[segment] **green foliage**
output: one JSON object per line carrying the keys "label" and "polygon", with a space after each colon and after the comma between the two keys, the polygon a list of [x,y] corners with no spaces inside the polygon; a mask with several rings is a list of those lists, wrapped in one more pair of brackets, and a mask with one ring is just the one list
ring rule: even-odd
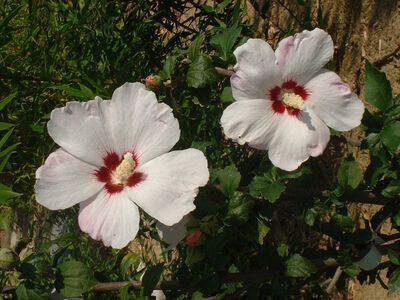
{"label": "green foliage", "polygon": [[311,261],[298,254],[294,254],[294,255],[290,257],[286,263],[287,271],[287,275],[291,277],[307,277],[311,276],[315,271],[316,273],[316,268]]}
{"label": "green foliage", "polygon": [[217,80],[217,75],[214,68],[212,61],[208,56],[203,54],[198,56],[197,59],[192,62],[189,67],[187,75],[187,82],[190,87],[199,88],[204,87],[209,84]]}
{"label": "green foliage", "polygon": [[400,145],[400,122],[394,122],[389,125],[384,127],[380,133],[380,137],[383,143],[388,149],[390,152],[394,154],[398,149]]}
{"label": "green foliage", "polygon": [[386,78],[385,74],[377,69],[368,61],[366,61],[366,67],[365,90],[365,97],[368,102],[381,110],[386,110],[392,106],[393,102],[392,90],[390,83]]}
{"label": "green foliage", "polygon": [[356,161],[351,161],[347,160],[342,162],[339,168],[337,175],[339,185],[343,190],[350,189],[356,189],[359,184],[361,183],[363,176],[362,171],[359,165]]}
{"label": "green foliage", "polygon": [[[279,176],[275,168],[261,176],[255,176],[250,185],[249,186],[250,194],[254,197],[262,197],[269,201],[270,203],[274,203],[280,198],[281,194],[285,191],[286,187],[284,183],[279,181]],[[287,176],[282,178],[290,178],[294,174],[288,174]]]}
{"label": "green foliage", "polygon": [[224,194],[224,195],[228,197],[232,197],[237,189],[238,189],[241,178],[241,175],[236,168],[235,165],[230,165],[222,169],[217,171],[217,175],[219,182],[221,186],[221,190]]}
{"label": "green foliage", "polygon": [[16,197],[20,196],[21,194],[14,192],[8,187],[2,184],[0,184],[0,203]]}
{"label": "green foliage", "polygon": [[241,28],[239,26],[235,25],[231,27],[226,29],[223,29],[223,32],[219,34],[213,36],[210,41],[211,45],[212,45],[218,49],[222,59],[227,61],[231,54],[235,43],[239,37],[241,32]]}
{"label": "green foliage", "polygon": [[48,295],[41,294],[40,291],[38,291],[34,289],[30,289],[26,287],[25,288],[25,284],[20,284],[16,290],[16,295],[18,300],[45,300],[50,299],[50,296]]}
{"label": "green foliage", "polygon": [[233,94],[232,96],[232,91],[231,87],[226,87],[222,90],[221,97],[221,101],[225,103],[230,103],[234,101]]}
{"label": "green foliage", "polygon": [[389,279],[388,285],[389,293],[394,294],[398,294],[400,291],[400,269],[396,269],[391,275]]}
{"label": "green foliage", "polygon": [[61,289],[61,293],[66,297],[78,297],[85,293],[89,291],[95,282],[89,269],[84,263],[74,260],[69,260],[59,265],[60,273],[63,279],[63,286]]}
{"label": "green foliage", "polygon": [[[191,1],[55,1],[7,1],[0,6],[0,98],[0,230],[10,237],[15,229],[23,234],[15,248],[1,250],[0,286],[17,286],[12,297],[19,299],[46,299],[53,289],[67,297],[84,297],[90,299],[146,299],[158,282],[165,279],[181,282],[183,289],[164,288],[168,299],[205,298],[214,296],[218,299],[237,297],[243,299],[322,297],[321,283],[333,276],[335,268],[327,266],[320,268],[320,263],[327,258],[335,259],[344,271],[341,281],[353,276],[361,281],[373,281],[377,274],[380,255],[373,256],[370,252],[373,247],[379,248],[376,236],[380,236],[380,224],[390,220],[394,228],[400,230],[400,178],[399,174],[400,114],[399,94],[395,98],[385,74],[366,61],[364,93],[367,102],[377,108],[365,113],[362,123],[365,137],[356,153],[363,152],[363,159],[342,159],[343,136],[337,132],[331,135],[331,143],[321,157],[312,157],[294,172],[284,172],[272,166],[266,152],[225,139],[219,122],[223,111],[234,100],[229,78],[218,74],[215,67],[232,69],[236,62],[232,51],[248,38],[256,36],[258,24],[249,22],[246,2],[225,0],[201,5],[185,24],[175,15],[179,11],[185,12]],[[198,148],[206,155],[211,173],[210,184],[200,188],[187,228],[188,232],[202,231],[198,243],[190,246],[183,241],[173,250],[163,248],[158,252],[159,238],[152,219],[144,213],[136,241],[129,247],[120,251],[113,250],[91,239],[77,228],[78,207],[53,213],[37,204],[34,195],[35,171],[57,147],[47,134],[46,125],[54,108],[61,107],[68,101],[87,101],[97,96],[109,100],[114,89],[126,82],[143,81],[151,74],[160,81],[154,91],[159,101],[168,104],[179,121],[182,136],[174,149]],[[382,202],[382,208],[370,218],[363,231],[356,228],[360,221],[349,208],[352,202]],[[398,241],[391,241],[388,251],[389,288],[393,293],[399,290],[399,272]],[[132,281],[143,280],[143,288],[136,290],[131,286],[99,294],[90,291],[95,282]],[[252,282],[224,282],[224,278],[262,272],[275,272],[280,278],[266,278]],[[310,16],[308,1],[297,1],[307,13],[299,26],[310,29],[317,26]],[[295,32],[289,26],[274,33],[276,41]],[[261,15],[269,16],[270,0],[258,8]],[[299,286],[309,286],[309,295],[300,295]],[[322,237],[331,241],[324,247],[316,247]],[[318,25],[324,26],[322,10],[318,10]],[[54,234],[56,225],[60,225],[61,231]]]}

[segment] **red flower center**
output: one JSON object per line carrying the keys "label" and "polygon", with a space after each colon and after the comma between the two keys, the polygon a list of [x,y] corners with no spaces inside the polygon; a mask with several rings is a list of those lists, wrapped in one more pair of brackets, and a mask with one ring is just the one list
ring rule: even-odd
{"label": "red flower center", "polygon": [[113,152],[109,152],[103,159],[104,165],[95,171],[94,174],[98,181],[105,183],[104,188],[110,195],[121,192],[126,186],[130,187],[134,187],[145,179],[145,174],[141,172],[137,172],[136,169],[138,165],[138,161],[136,155],[132,152],[127,152],[124,156],[120,157],[117,153]]}
{"label": "red flower center", "polygon": [[[272,108],[275,113],[282,114],[287,111],[289,115],[297,116],[300,112],[299,105],[298,101],[306,101],[310,94],[303,86],[299,85],[296,81],[292,80],[287,80],[280,86],[276,86],[272,88],[267,91],[267,95],[272,102],[271,105]],[[293,104],[292,106],[288,101],[284,101],[289,98],[292,99]],[[294,105],[295,103],[298,105]]]}

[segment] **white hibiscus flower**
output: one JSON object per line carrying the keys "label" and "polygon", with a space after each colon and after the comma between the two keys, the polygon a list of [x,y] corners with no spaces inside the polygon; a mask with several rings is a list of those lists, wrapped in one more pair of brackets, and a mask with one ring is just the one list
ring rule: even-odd
{"label": "white hibiscus flower", "polygon": [[56,109],[52,112],[48,127],[49,134],[61,148],[52,153],[37,171],[35,189],[37,202],[52,210],[64,209],[80,203],[79,222],[80,228],[94,239],[103,241],[106,246],[122,248],[135,238],[138,231],[140,218],[138,206],[151,216],[168,226],[174,225],[195,208],[193,203],[199,187],[207,183],[209,176],[206,158],[201,151],[194,149],[169,152],[179,139],[180,135],[179,125],[168,105],[158,102],[154,93],[146,90],[141,83],[127,83],[115,90],[111,100],[103,100],[98,97],[85,103],[73,102],[67,103],[66,107]]}
{"label": "white hibiscus flower", "polygon": [[232,91],[236,102],[227,107],[222,116],[221,122],[225,135],[241,144],[247,143],[252,147],[263,150],[268,150],[269,158],[275,166],[288,171],[294,170],[311,156],[318,156],[323,152],[330,138],[328,126],[339,131],[347,131],[359,125],[364,111],[364,105],[342,80],[335,73],[323,68],[332,57],[334,52],[332,38],[320,28],[312,31],[306,31],[283,39],[274,53],[269,44],[259,39],[250,39],[234,51],[237,62],[235,69],[235,73],[231,78]]}

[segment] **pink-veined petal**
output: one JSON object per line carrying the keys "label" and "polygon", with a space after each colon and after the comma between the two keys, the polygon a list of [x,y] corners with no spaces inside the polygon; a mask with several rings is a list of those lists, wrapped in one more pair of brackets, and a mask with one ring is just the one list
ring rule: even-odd
{"label": "pink-veined petal", "polygon": [[86,201],[81,203],[78,219],[79,225],[82,231],[88,233],[94,240],[102,240],[105,246],[110,246],[114,248],[121,249],[134,239],[139,229],[140,217],[138,207],[130,200],[125,192],[122,192],[111,196],[102,190],[99,194]]}
{"label": "pink-veined petal", "polygon": [[49,155],[44,165],[37,169],[36,174],[35,194],[37,202],[46,207],[53,210],[64,209],[72,206],[91,197],[103,188],[103,184],[97,181],[94,175],[95,167],[77,159],[63,150],[59,149]]}
{"label": "pink-veined petal", "polygon": [[292,171],[296,169],[311,156],[317,156],[322,154],[330,138],[330,133],[328,128],[318,117],[314,115],[312,111],[302,111],[297,117],[286,114],[280,115],[281,119],[278,126],[273,139],[270,144],[268,154],[270,159],[275,166],[287,171]]}
{"label": "pink-veined petal", "polygon": [[278,66],[282,72],[284,80],[295,79],[299,84],[303,85],[316,75],[333,57],[334,48],[332,39],[328,33],[318,28],[311,31],[306,30],[291,37],[283,39],[279,44],[275,52],[276,58],[278,62]]}
{"label": "pink-veined petal", "polygon": [[237,60],[234,70],[235,70],[235,74],[231,76],[231,83],[233,96],[236,100],[257,99],[261,99],[266,98],[266,94],[269,89],[274,86],[281,83],[281,74],[277,66],[274,52],[268,43],[260,39],[249,39],[246,43],[235,49],[234,54]]}
{"label": "pink-veined petal", "polygon": [[225,109],[221,118],[221,123],[224,133],[227,137],[236,141],[242,145],[246,143],[255,148],[263,150],[266,150],[275,133],[277,127],[282,117],[274,112],[271,107],[271,101],[262,99],[257,99],[255,100],[250,100],[238,101],[230,105]]}
{"label": "pink-veined petal", "polygon": [[185,149],[187,150],[174,151],[164,154],[148,162],[138,168],[138,172],[145,174],[145,179],[135,187],[127,189],[129,197],[133,201],[148,214],[164,224],[168,226],[172,226],[181,220],[186,214],[195,209],[193,202],[198,192],[198,188],[205,185],[208,181],[209,175],[206,158],[202,152],[195,149]]}
{"label": "pink-veined petal", "polygon": [[346,131],[351,129],[360,125],[364,110],[364,104],[358,98],[356,94],[352,93],[348,85],[342,82],[339,76],[333,72],[326,70],[308,82],[305,87],[310,93],[307,102],[307,106],[313,110],[317,116],[321,119],[330,127],[339,131]]}
{"label": "pink-veined petal", "polygon": [[140,83],[126,83],[114,91],[111,101],[103,104],[103,109],[106,122],[106,127],[109,131],[112,137],[117,152],[121,154],[127,151],[134,150],[140,165],[160,155],[169,151],[176,143],[179,139],[180,135],[179,123],[174,117],[172,113],[172,109],[167,105],[163,103],[158,103],[154,93],[145,89],[144,85]]}

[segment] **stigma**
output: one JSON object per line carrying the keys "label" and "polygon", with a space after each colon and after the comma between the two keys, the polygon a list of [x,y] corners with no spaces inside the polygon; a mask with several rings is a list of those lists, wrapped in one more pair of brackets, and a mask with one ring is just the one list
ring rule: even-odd
{"label": "stigma", "polygon": [[128,152],[123,156],[123,159],[116,169],[112,172],[111,177],[114,184],[126,186],[128,179],[133,172],[136,166],[136,164],[132,153]]}
{"label": "stigma", "polygon": [[291,107],[295,109],[303,110],[305,105],[305,102],[301,96],[295,93],[289,92],[284,92],[282,97],[282,101],[286,106]]}

